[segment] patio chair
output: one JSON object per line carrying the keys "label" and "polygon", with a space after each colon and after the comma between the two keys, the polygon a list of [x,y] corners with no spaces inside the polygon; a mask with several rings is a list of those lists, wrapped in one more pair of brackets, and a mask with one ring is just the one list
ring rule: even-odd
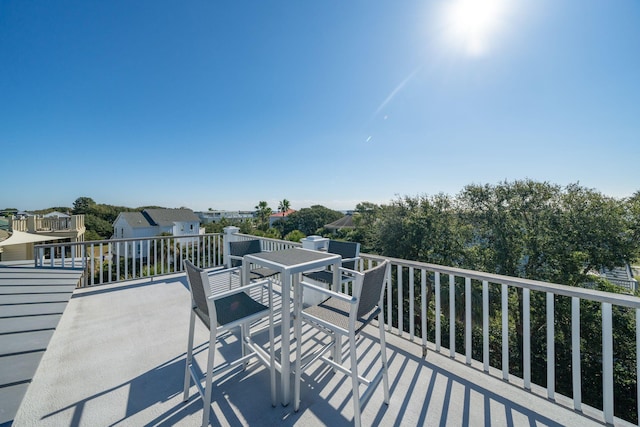
{"label": "patio chair", "polygon": [[[342,293],[335,292],[301,281],[301,291],[311,288],[330,297],[321,303],[302,310],[295,326],[296,350],[294,396],[294,410],[298,411],[300,404],[300,385],[302,372],[316,361],[322,361],[333,367],[334,372],[339,371],[352,377],[352,397],[354,408],[354,423],[357,427],[361,426],[361,407],[369,399],[378,383],[383,379],[384,401],[388,406],[389,400],[389,391],[384,322],[384,313],[382,309],[385,285],[389,269],[389,262],[385,261],[377,266],[362,273],[353,271],[355,278],[352,296]],[[381,368],[372,380],[366,379],[358,374],[358,358],[356,352],[356,337],[376,316],[378,320],[379,333]],[[309,342],[320,345],[319,349],[310,352],[302,359],[302,350],[301,331],[303,322],[325,333],[332,339],[327,343],[319,342],[315,334]],[[349,368],[342,365],[342,336],[348,336],[350,360]],[[366,385],[366,389],[361,396],[360,392],[360,384]],[[330,359],[325,354],[331,349],[333,354]]]}
{"label": "patio chair", "polygon": [[[273,314],[270,308],[272,302],[272,292],[270,280],[257,281],[242,287],[239,268],[229,269],[220,269],[210,272],[205,271],[187,260],[183,262],[187,275],[192,302],[185,372],[183,401],[187,401],[189,397],[190,377],[194,380],[200,395],[203,399],[203,426],[208,425],[212,394],[212,377],[219,372],[242,365],[246,366],[250,360],[255,357],[269,368],[272,406],[276,407],[276,394],[274,344],[274,329]],[[214,367],[214,357],[218,334],[236,327],[240,328],[242,356],[233,361],[227,361]],[[208,354],[203,387],[202,378],[194,367],[193,348],[195,321],[196,315],[210,331]],[[267,317],[269,321],[269,353],[252,340],[250,329],[251,324]],[[268,287],[269,305],[263,305],[248,295],[252,288]]]}
{"label": "patio chair", "polygon": [[[351,270],[357,270],[357,263],[360,258],[359,254],[360,250],[360,243],[354,242],[339,241],[335,240],[330,240],[328,244],[327,252],[335,254],[341,255],[342,259],[342,267]],[[303,274],[307,278],[325,284],[331,284],[333,280],[333,273],[329,269]],[[354,277],[349,274],[341,274],[341,283],[344,284],[352,281]]]}
{"label": "patio chair", "polygon": [[[227,267],[238,267],[242,266],[244,256],[247,255],[262,252],[260,239],[252,239],[250,240],[246,240],[231,242],[229,244],[229,248],[230,252],[229,256],[231,265]],[[267,278],[279,274],[277,271],[268,268],[260,267],[250,269],[250,281],[259,280]]]}

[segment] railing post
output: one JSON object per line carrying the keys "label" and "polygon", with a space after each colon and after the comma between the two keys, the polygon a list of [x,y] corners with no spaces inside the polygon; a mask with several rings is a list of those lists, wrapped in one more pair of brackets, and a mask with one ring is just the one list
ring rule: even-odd
{"label": "railing post", "polygon": [[231,261],[229,257],[230,249],[230,242],[238,240],[236,234],[241,230],[237,227],[233,226],[228,226],[223,229],[224,233],[224,242],[223,240],[224,248],[224,265],[231,268]]}
{"label": "railing post", "polygon": [[306,249],[315,250],[327,250],[329,241],[330,239],[315,235],[312,235],[307,237],[300,240],[302,244],[302,248]]}

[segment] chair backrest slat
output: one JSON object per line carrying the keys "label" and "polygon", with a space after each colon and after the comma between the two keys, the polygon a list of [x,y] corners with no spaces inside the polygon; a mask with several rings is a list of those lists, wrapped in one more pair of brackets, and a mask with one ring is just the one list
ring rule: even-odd
{"label": "chair backrest slat", "polygon": [[[344,259],[355,258],[359,256],[359,248],[360,244],[355,242],[348,242],[344,241],[330,240],[328,245],[327,252],[340,255]],[[355,261],[353,260],[351,261],[343,262],[342,266],[348,269],[355,270]]]}
{"label": "chair backrest slat", "polygon": [[383,287],[386,279],[386,274],[388,265],[388,261],[385,261],[377,266],[364,272],[364,276],[360,293],[358,305],[357,317],[361,317],[369,313],[378,305],[383,291]]}
{"label": "chair backrest slat", "polygon": [[[229,243],[230,251],[230,255],[235,256],[242,257],[246,255],[251,254],[258,253],[262,251],[261,244],[259,239],[253,239],[249,240],[245,240],[232,242]],[[242,265],[242,261],[235,259],[231,261],[231,267],[238,267]]]}
{"label": "chair backrest slat", "polygon": [[188,280],[193,302],[198,310],[199,310],[207,316],[209,316],[209,312],[207,302],[207,292],[202,277],[203,270],[197,267],[191,262],[185,259],[184,264],[188,276]]}

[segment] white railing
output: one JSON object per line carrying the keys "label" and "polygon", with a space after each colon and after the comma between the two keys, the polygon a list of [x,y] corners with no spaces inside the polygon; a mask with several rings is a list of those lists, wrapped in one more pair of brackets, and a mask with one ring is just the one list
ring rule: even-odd
{"label": "white railing", "polygon": [[[602,342],[586,343],[590,348],[602,346],[602,420],[610,425],[614,423],[614,359],[612,310],[616,307],[634,311],[636,321],[635,342],[636,354],[640,354],[640,298],[625,294],[618,294],[455,268],[365,254],[361,254],[363,269],[369,268],[388,258],[392,265],[390,282],[395,285],[387,287],[386,302],[387,330],[421,344],[425,356],[427,349],[428,328],[435,329],[433,346],[437,352],[448,354],[451,358],[461,358],[468,366],[473,364],[472,327],[482,325],[482,368],[486,373],[495,374],[495,367],[490,365],[489,325],[491,313],[489,307],[491,288],[499,290],[501,334],[501,367],[498,374],[503,380],[520,385],[528,390],[532,390],[531,371],[532,350],[531,341],[531,297],[534,292],[544,293],[546,301],[546,398],[556,401],[556,362],[555,305],[559,298],[566,297],[571,299],[571,350],[572,406],[577,411],[583,411],[582,390],[583,374],[581,370],[581,341],[586,338],[580,336],[581,316],[580,309],[583,302],[599,304],[602,313],[601,320]],[[515,288],[521,293],[522,312],[522,378],[515,378],[509,369],[510,335],[516,333],[510,323],[510,296]],[[464,356],[456,353],[456,326],[464,324]],[[448,349],[443,347],[442,320],[447,320],[449,326]],[[456,298],[465,298],[462,307],[465,316],[456,317]],[[427,299],[427,282],[433,287],[433,303]],[[448,289],[448,312],[445,311],[443,293]],[[636,356],[636,378],[640,376],[640,359]],[[474,304],[472,298],[475,293],[481,295],[481,303]],[[481,304],[481,319],[474,319],[473,314],[479,309]],[[640,387],[635,398],[640,402]],[[433,324],[427,325],[427,319],[434,319]]]}
{"label": "white railing", "polygon": [[183,271],[183,261],[187,259],[204,268],[216,267],[223,264],[223,242],[222,235],[216,233],[185,237],[161,236],[146,238],[117,239],[96,241],[59,243],[34,246],[34,258],[36,267],[80,268],[85,270],[82,286],[89,286],[175,273]]}
{"label": "white railing", "polygon": [[27,232],[50,231],[66,231],[79,230],[85,228],[84,219],[84,215],[74,215],[68,218],[50,217],[46,218],[42,217],[31,217],[19,219],[12,219],[10,223],[11,230]]}

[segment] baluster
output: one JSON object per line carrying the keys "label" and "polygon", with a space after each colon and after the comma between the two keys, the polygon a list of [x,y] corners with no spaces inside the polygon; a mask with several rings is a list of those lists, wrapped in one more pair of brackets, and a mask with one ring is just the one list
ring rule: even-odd
{"label": "baluster", "polygon": [[613,348],[612,325],[612,304],[603,302],[602,305],[602,330],[603,364],[603,407],[604,419],[607,424],[613,425],[614,421],[613,376]]}
{"label": "baluster", "polygon": [[524,388],[531,391],[531,341],[530,308],[530,290],[527,288],[523,288],[523,366],[524,370],[523,374],[524,384]]}
{"label": "baluster", "polygon": [[555,347],[554,316],[554,294],[550,292],[547,292],[546,297],[546,303],[547,335],[547,395],[550,400],[555,400]]}
{"label": "baluster", "polygon": [[508,287],[505,283],[501,285],[502,325],[502,371],[503,379],[508,381],[509,377],[509,345],[508,322]]}
{"label": "baluster", "polygon": [[449,332],[450,346],[449,344],[450,352],[450,357],[455,358],[455,294],[455,277],[453,274],[449,274]]}
{"label": "baluster", "polygon": [[397,265],[397,285],[398,293],[398,335],[403,336],[403,307],[404,303],[403,298],[403,286],[402,282],[403,280],[402,271],[403,269],[401,265]]}
{"label": "baluster", "polygon": [[427,349],[427,300],[426,281],[427,271],[421,268],[421,321],[422,339],[423,357],[426,357]]}
{"label": "baluster", "polygon": [[465,318],[465,344],[466,362],[469,366],[471,364],[472,356],[472,333],[471,300],[471,278],[467,277],[465,279]]}
{"label": "baluster", "polygon": [[485,279],[482,283],[483,287],[482,296],[483,294],[483,307],[482,311],[483,319],[483,368],[485,372],[489,372],[489,296],[488,281]]}
{"label": "baluster", "polygon": [[440,352],[441,344],[441,318],[440,320],[441,312],[441,297],[440,293],[441,291],[440,276],[440,272],[435,272],[435,327],[436,351]]}
{"label": "baluster", "polygon": [[577,297],[572,297],[572,318],[571,322],[572,330],[572,373],[574,409],[577,411],[581,411],[581,362],[580,339],[580,299]]}
{"label": "baluster", "polygon": [[415,291],[414,290],[414,268],[409,266],[409,328],[409,337],[410,341],[414,341],[415,330],[414,295]]}

